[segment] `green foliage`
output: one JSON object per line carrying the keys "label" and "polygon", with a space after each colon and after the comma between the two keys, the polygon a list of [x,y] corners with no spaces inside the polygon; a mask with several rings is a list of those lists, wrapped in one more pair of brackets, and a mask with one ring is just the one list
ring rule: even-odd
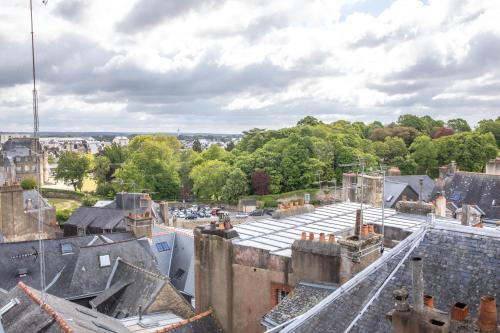
{"label": "green foliage", "polygon": [[88,174],[90,166],[90,162],[87,156],[81,155],[70,151],[66,151],[61,154],[59,160],[58,165],[55,171],[55,178],[58,180],[63,180],[66,184],[70,184],[74,187],[75,191],[82,189],[84,177]]}
{"label": "green foliage", "polygon": [[437,173],[437,150],[431,138],[425,135],[423,135],[416,138],[410,147],[411,158],[416,162],[417,166],[416,170],[417,174],[428,174],[433,175]]}
{"label": "green foliage", "polygon": [[89,195],[85,195],[82,201],[82,205],[84,206],[91,207],[95,205],[97,203],[98,199],[99,198]]}
{"label": "green foliage", "polygon": [[230,154],[221,147],[217,145],[213,144],[207,149],[201,153],[201,157],[206,161],[213,160],[226,161],[230,158]]}
{"label": "green foliage", "polygon": [[110,159],[106,156],[97,156],[94,160],[94,178],[98,185],[107,182],[111,180],[112,173],[110,176],[111,167],[111,163]]}
{"label": "green foliage", "polygon": [[64,209],[62,210],[57,210],[56,213],[56,219],[59,225],[63,225],[69,218],[72,214],[74,212],[68,209]]}
{"label": "green foliage", "polygon": [[467,121],[461,118],[457,118],[455,119],[451,119],[447,121],[447,125],[448,127],[453,129],[456,133],[461,132],[467,132],[471,130],[471,129]]}
{"label": "green foliage", "polygon": [[37,181],[31,178],[28,178],[23,180],[22,179],[21,186],[23,189],[24,190],[31,190],[36,188],[37,186]]}
{"label": "green foliage", "polygon": [[193,190],[199,198],[210,200],[220,200],[222,197],[222,189],[231,171],[231,166],[225,162],[214,160],[208,160],[192,169],[190,176],[193,182]]}
{"label": "green foliage", "polygon": [[482,133],[492,133],[496,141],[497,148],[498,147],[500,147],[500,117],[499,117],[495,120],[483,120],[478,123],[478,125],[477,130]]}
{"label": "green foliage", "polygon": [[246,179],[246,175],[239,169],[235,167],[229,174],[225,184],[222,189],[222,198],[226,201],[232,203],[236,203],[241,196],[247,193],[248,189],[248,184]]}
{"label": "green foliage", "polygon": [[498,151],[496,145],[495,139],[492,133],[486,133],[482,134],[478,132],[464,132],[449,136],[443,137],[433,141],[437,149],[437,158],[439,165],[442,165],[450,163],[455,160],[460,170],[466,171],[481,172],[486,162],[491,159],[496,157]]}
{"label": "green foliage", "polygon": [[275,198],[267,196],[265,196],[259,201],[262,202],[262,207],[260,208],[273,208],[278,207],[278,202]]}
{"label": "green foliage", "polygon": [[320,124],[323,123],[319,121],[319,120],[312,116],[307,116],[297,122],[297,126],[307,126],[305,125],[311,126],[315,126]]}
{"label": "green foliage", "polygon": [[201,143],[198,139],[195,139],[192,146],[192,150],[196,152],[201,153],[203,151]]}

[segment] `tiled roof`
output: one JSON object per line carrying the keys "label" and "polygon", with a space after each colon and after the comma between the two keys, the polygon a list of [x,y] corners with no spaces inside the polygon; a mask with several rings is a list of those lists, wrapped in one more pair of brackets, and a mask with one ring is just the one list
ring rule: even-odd
{"label": "tiled roof", "polygon": [[177,323],[173,324],[162,329],[156,331],[155,333],[216,333],[224,333],[220,326],[217,322],[213,315],[212,310],[208,310],[195,316]]}
{"label": "tiled roof", "polygon": [[457,301],[469,304],[473,318],[477,313],[480,296],[486,294],[496,295],[500,289],[500,258],[498,250],[500,246],[500,232],[490,229],[483,229],[438,223],[434,228],[413,234],[391,251],[338,289],[302,316],[285,328],[282,332],[344,332],[350,327],[349,332],[392,332],[390,325],[384,315],[394,307],[392,291],[404,287],[411,290],[411,257],[418,256],[423,257],[424,293],[434,296],[435,308],[449,310]]}

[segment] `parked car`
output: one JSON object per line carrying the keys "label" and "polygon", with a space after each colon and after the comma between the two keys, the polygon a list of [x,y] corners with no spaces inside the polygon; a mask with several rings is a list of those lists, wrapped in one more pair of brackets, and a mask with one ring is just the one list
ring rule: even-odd
{"label": "parked car", "polygon": [[249,215],[246,213],[242,212],[238,212],[237,214],[236,212],[235,218],[247,218]]}
{"label": "parked car", "polygon": [[187,220],[193,220],[197,219],[198,216],[196,214],[192,213],[190,214],[189,214],[184,218]]}
{"label": "parked car", "polygon": [[252,216],[263,216],[264,214],[264,210],[260,209],[257,209],[251,212],[250,213],[249,215]]}

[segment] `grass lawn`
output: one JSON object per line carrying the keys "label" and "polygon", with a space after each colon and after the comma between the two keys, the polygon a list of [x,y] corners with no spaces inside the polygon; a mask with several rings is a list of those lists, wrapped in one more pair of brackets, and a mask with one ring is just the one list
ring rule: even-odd
{"label": "grass lawn", "polygon": [[51,205],[55,207],[57,212],[58,211],[67,210],[72,212],[81,206],[81,203],[75,200],[66,199],[50,198],[51,199],[47,199]]}

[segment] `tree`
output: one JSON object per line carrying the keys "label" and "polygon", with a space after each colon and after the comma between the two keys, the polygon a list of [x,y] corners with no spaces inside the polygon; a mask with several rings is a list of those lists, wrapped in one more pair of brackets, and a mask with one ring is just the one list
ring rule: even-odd
{"label": "tree", "polygon": [[434,139],[440,138],[440,137],[452,135],[454,134],[454,130],[452,128],[442,127],[437,127],[433,130],[431,138],[432,137]]}
{"label": "tree", "polygon": [[89,171],[90,163],[87,157],[70,151],[65,151],[60,155],[58,165],[55,171],[55,180],[63,180],[66,184],[70,184],[74,187],[74,191],[81,190],[85,176],[87,175]]}
{"label": "tree", "polygon": [[209,148],[204,151],[201,155],[204,160],[215,160],[224,161],[228,159],[230,154],[227,152],[221,147],[215,144],[212,144]]}
{"label": "tree", "polygon": [[222,197],[222,189],[225,184],[231,170],[231,166],[225,162],[214,160],[208,160],[197,166],[191,171],[190,176],[193,182],[193,191],[199,198],[211,200],[220,200]]}
{"label": "tree", "polygon": [[297,126],[315,126],[320,124],[323,123],[316,118],[312,116],[306,116],[297,122]]}
{"label": "tree", "polygon": [[479,121],[477,129],[480,133],[492,133],[495,138],[497,147],[500,147],[500,117],[499,117],[495,120],[483,120]]}
{"label": "tree", "polygon": [[36,188],[37,186],[37,181],[32,178],[27,178],[23,180],[22,179],[21,186],[23,190],[31,190]]}
{"label": "tree", "polygon": [[110,173],[111,171],[111,163],[108,157],[104,156],[97,156],[94,161],[95,165],[94,170],[94,178],[98,185],[101,184],[111,181],[112,173]]}
{"label": "tree", "polygon": [[192,149],[194,151],[200,153],[203,151],[202,146],[200,141],[196,138],[193,142]]}
{"label": "tree", "polygon": [[263,170],[256,170],[252,175],[252,186],[253,194],[260,195],[260,196],[269,194],[270,188],[271,179],[267,173]]}
{"label": "tree", "polygon": [[410,147],[411,157],[417,164],[416,172],[419,174],[423,174],[434,175],[437,173],[437,150],[430,137],[423,135],[416,138]]}
{"label": "tree", "polygon": [[246,175],[239,169],[235,167],[229,174],[225,184],[222,189],[222,197],[226,202],[234,203],[238,201],[239,197],[247,193],[248,189],[248,185],[246,179]]}
{"label": "tree", "polygon": [[235,147],[235,145],[233,141],[229,141],[226,145],[225,150],[229,152],[231,152]]}
{"label": "tree", "polygon": [[421,132],[425,132],[427,128],[425,121],[419,117],[415,115],[410,114],[400,115],[397,122],[400,126],[405,127],[411,127]]}
{"label": "tree", "polygon": [[451,119],[447,121],[447,127],[452,128],[456,133],[463,132],[467,132],[472,130],[467,122],[467,121],[461,118],[457,118],[455,119]]}

